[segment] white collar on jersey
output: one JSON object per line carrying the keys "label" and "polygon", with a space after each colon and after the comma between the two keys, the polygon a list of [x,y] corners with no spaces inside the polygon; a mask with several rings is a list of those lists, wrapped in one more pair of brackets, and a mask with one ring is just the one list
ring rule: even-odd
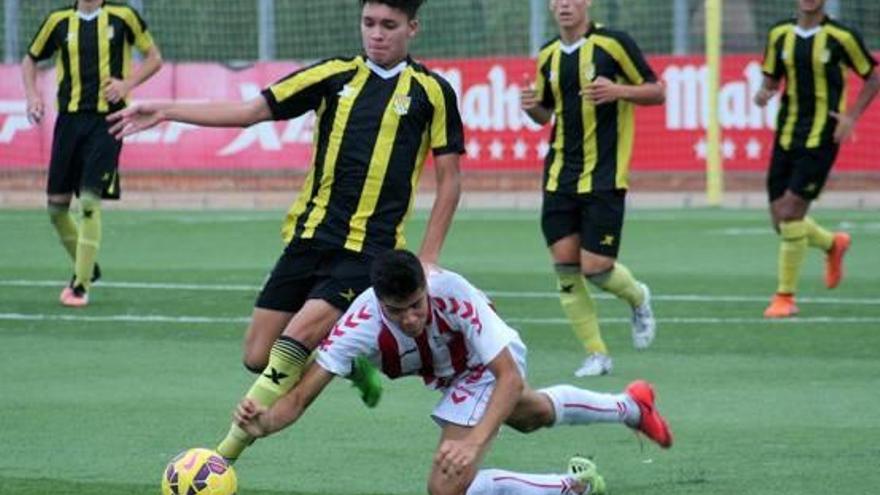
{"label": "white collar on jersey", "polygon": [[575,52],[580,48],[586,43],[587,39],[581,36],[575,43],[569,45],[560,40],[560,47],[563,52],[569,55]]}
{"label": "white collar on jersey", "polygon": [[385,69],[367,58],[366,60],[366,64],[368,68],[380,77],[384,79],[392,79],[398,75],[407,67],[408,63],[406,59],[390,69]]}
{"label": "white collar on jersey", "polygon": [[796,24],[794,30],[797,35],[802,38],[809,38],[815,35],[821,31],[821,25],[809,29],[805,29],[797,25]]}
{"label": "white collar on jersey", "polygon": [[100,7],[93,12],[86,14],[78,10],[77,11],[77,15],[81,20],[86,21],[91,21],[95,19],[100,15],[102,8]]}

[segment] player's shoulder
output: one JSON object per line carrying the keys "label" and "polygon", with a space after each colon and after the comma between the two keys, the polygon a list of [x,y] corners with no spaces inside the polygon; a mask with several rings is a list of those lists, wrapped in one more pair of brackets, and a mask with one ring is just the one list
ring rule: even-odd
{"label": "player's shoulder", "polygon": [[619,29],[614,29],[602,24],[594,24],[593,33],[597,36],[607,38],[621,45],[627,46],[635,44],[635,42],[631,35],[627,32]]}
{"label": "player's shoulder", "polygon": [[431,297],[445,299],[453,298],[457,299],[470,297],[472,294],[480,292],[465,277],[455,272],[442,269],[438,269],[431,272],[428,276],[428,284]]}
{"label": "player's shoulder", "polygon": [[71,6],[65,6],[63,7],[58,7],[51,10],[46,14],[45,18],[47,21],[52,20],[60,20],[67,17],[74,15],[76,11],[75,7]]}
{"label": "player's shoulder", "polygon": [[797,24],[797,18],[784,18],[786,19],[781,19],[772,24],[768,29],[769,33],[779,32],[788,29],[794,28]]}
{"label": "player's shoulder", "polygon": [[847,24],[843,23],[838,20],[828,17],[824,23],[824,25],[831,28],[845,35],[846,35],[858,38],[861,37],[857,29]]}
{"label": "player's shoulder", "polygon": [[546,41],[538,50],[539,55],[546,52],[550,52],[554,50],[559,48],[561,40],[560,36],[556,36]]}
{"label": "player's shoulder", "polygon": [[431,69],[423,63],[414,59],[410,59],[408,67],[419,77],[430,81],[437,84],[445,91],[452,91],[452,86],[441,74]]}

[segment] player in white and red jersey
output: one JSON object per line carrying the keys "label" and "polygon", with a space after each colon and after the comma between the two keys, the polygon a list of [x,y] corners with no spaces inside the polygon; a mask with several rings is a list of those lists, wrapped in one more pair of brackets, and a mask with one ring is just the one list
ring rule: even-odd
{"label": "player in white and red jersey", "polygon": [[535,391],[525,383],[526,349],[515,330],[508,326],[494,311],[487,297],[462,277],[449,271],[434,271],[427,278],[418,259],[410,252],[397,250],[378,255],[371,270],[372,287],[357,298],[321,346],[315,365],[310,367],[299,384],[269,409],[245,398],[235,412],[235,422],[252,436],[262,437],[282,429],[296,421],[314,399],[335,376],[349,376],[354,359],[364,355],[392,379],[408,375],[421,375],[426,385],[444,394],[431,415],[443,429],[427,488],[432,495],[547,494],[603,494],[606,485],[590,460],[578,457],[572,459],[568,473],[539,475],[478,468],[502,422],[523,433],[557,425],[617,422],[632,427],[667,449],[673,441],[667,424],[654,407],[654,391],[646,381],[632,382],[622,394],[599,393],[563,384]]}

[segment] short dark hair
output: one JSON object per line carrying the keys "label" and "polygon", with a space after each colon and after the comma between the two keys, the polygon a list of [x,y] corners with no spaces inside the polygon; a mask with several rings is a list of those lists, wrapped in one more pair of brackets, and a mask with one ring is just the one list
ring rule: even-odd
{"label": "short dark hair", "polygon": [[411,252],[404,250],[390,250],[378,255],[372,264],[370,276],[372,286],[377,296],[383,300],[387,299],[402,300],[411,296],[421,289],[425,288],[426,284],[425,274],[420,260]]}
{"label": "short dark hair", "polygon": [[371,3],[383,4],[406,13],[409,19],[412,19],[416,17],[419,9],[425,0],[361,0],[362,6]]}

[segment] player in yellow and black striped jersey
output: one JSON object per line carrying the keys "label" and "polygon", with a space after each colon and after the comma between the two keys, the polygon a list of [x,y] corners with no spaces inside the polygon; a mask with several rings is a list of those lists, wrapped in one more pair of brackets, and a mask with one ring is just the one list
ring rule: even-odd
{"label": "player in yellow and black striped jersey", "polygon": [[[417,12],[422,0],[362,0],[361,31],[365,55],[325,60],[291,74],[262,91],[262,96],[248,102],[232,103],[138,105],[110,117],[117,122],[113,130],[121,137],[169,120],[208,126],[245,126],[268,120],[290,119],[313,110],[316,114],[314,146],[311,166],[301,192],[287,214],[282,232],[287,246],[258,297],[245,339],[245,366],[262,375],[247,394],[268,406],[298,381],[308,355],[326,336],[356,295],[368,287],[370,262],[378,253],[405,246],[404,227],[429,150],[433,153],[438,190],[419,254],[424,263],[435,264],[460,196],[459,161],[464,149],[463,127],[454,92],[446,81],[409,57],[408,44],[420,29]],[[234,425],[217,450],[227,459],[235,459],[252,439]],[[375,382],[360,380],[367,401],[376,396]]]}
{"label": "player in yellow and black striped jersey", "polygon": [[[150,77],[161,67],[161,55],[139,13],[127,5],[95,0],[79,0],[71,6],[54,10],[46,17],[31,43],[22,64],[28,115],[32,122],[39,123],[44,115],[43,100],[37,88],[37,62],[55,57],[58,116],[55,125],[47,188],[50,218],[66,250],[74,261],[74,277],[59,297],[64,305],[77,307],[87,305],[90,285],[101,274],[95,262],[101,239],[101,200],[120,198],[118,160],[122,145],[110,135],[105,117],[110,112],[124,108],[129,92]],[[68,209],[74,193],[79,196],[83,217],[78,227]],[[135,71],[132,62],[133,47],[145,55],[144,63]]]}
{"label": "player in yellow and black striped jersey", "polygon": [[[769,31],[763,66],[764,82],[755,99],[756,104],[763,107],[785,81],[767,184],[772,222],[780,236],[777,291],[765,312],[765,318],[793,317],[798,311],[794,298],[800,272],[808,246],[819,248],[826,253],[825,283],[828,288],[835,288],[841,282],[843,257],[851,242],[849,234],[842,232],[833,233],[823,228],[807,215],[810,203],[819,195],[834,163],[840,145],[850,134],[854,124],[880,89],[880,75],[875,69],[877,63],[857,32],[827,16],[823,0],[798,0],[798,17],[776,23]],[[847,83],[848,69],[853,71],[866,81],[854,104],[847,108]]]}
{"label": "player in yellow and black striped jersey", "polygon": [[627,268],[616,261],[621,239],[629,168],[635,132],[634,105],[655,105],[664,102],[664,90],[634,41],[624,32],[609,29],[591,21],[588,11],[591,0],[551,0],[550,5],[561,35],[547,44],[539,51],[535,84],[522,92],[522,106],[532,119],[543,125],[555,117],[550,148],[545,160],[543,188],[542,229],[556,267],[562,306],[588,356],[576,373],[579,377],[610,373],[612,364],[607,347],[601,337],[595,307],[584,279],[628,302],[633,309],[633,343],[638,348],[646,348],[654,338],[655,328],[647,286],[635,280]]}

